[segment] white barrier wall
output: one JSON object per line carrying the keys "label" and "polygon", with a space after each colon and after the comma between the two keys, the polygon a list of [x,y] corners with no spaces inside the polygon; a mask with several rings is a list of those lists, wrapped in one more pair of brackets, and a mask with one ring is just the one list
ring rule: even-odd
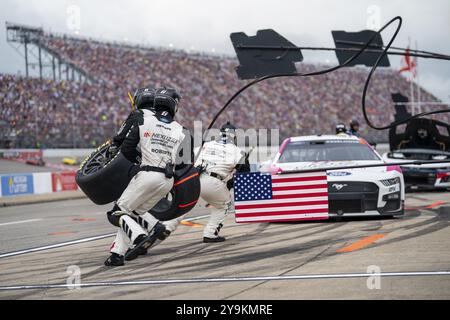
{"label": "white barrier wall", "polygon": [[86,157],[96,149],[46,149],[44,150],[43,151],[43,156],[46,157]]}
{"label": "white barrier wall", "polygon": [[52,174],[49,172],[46,172],[42,173],[34,173],[33,176],[33,184],[34,194],[38,194],[51,193],[52,191]]}

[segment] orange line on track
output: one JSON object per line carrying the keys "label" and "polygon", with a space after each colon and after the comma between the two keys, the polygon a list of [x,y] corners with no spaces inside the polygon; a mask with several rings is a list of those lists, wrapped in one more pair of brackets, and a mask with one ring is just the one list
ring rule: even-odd
{"label": "orange line on track", "polygon": [[189,221],[183,221],[185,220],[181,221],[181,224],[187,226],[199,228],[203,227],[203,225],[201,224],[193,223]]}
{"label": "orange line on track", "polygon": [[425,207],[428,209],[431,209],[446,203],[447,202],[442,201],[438,201],[436,202],[435,202]]}
{"label": "orange line on track", "polygon": [[376,235],[369,236],[362,239],[350,245],[337,250],[337,252],[341,253],[344,252],[350,252],[355,251],[361,249],[386,236],[388,234],[374,234]]}

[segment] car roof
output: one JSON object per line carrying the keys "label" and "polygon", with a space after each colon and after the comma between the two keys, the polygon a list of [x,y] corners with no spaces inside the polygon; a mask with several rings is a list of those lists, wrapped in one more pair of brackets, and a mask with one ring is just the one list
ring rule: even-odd
{"label": "car roof", "polygon": [[292,137],[290,138],[290,142],[311,141],[327,141],[331,140],[348,141],[359,141],[359,138],[355,136],[347,135],[311,135],[309,136],[300,136]]}

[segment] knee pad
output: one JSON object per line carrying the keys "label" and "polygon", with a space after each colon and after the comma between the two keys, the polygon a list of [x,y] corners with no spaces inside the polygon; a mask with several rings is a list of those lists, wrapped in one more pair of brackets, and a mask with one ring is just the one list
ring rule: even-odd
{"label": "knee pad", "polygon": [[125,212],[121,211],[120,207],[116,204],[115,204],[112,210],[111,210],[107,212],[107,216],[108,220],[113,226],[120,227],[120,217],[125,214],[126,214]]}

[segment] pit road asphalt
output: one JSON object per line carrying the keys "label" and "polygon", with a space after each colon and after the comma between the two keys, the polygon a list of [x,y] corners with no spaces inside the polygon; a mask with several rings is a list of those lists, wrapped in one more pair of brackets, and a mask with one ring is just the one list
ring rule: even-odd
{"label": "pit road asphalt", "polygon": [[[348,218],[341,221],[287,223],[235,224],[233,215],[228,216],[221,234],[227,237],[226,243],[202,244],[202,229],[207,220],[208,210],[202,202],[187,216],[192,221],[186,221],[166,241],[151,249],[147,255],[118,268],[103,267],[115,229],[106,220],[105,213],[111,206],[96,206],[86,199],[70,200],[0,208],[0,299],[331,299],[450,299],[450,192],[407,193],[405,217],[401,218]],[[66,286],[70,266],[76,266],[81,272],[81,289],[69,290]],[[98,239],[54,248],[42,247],[81,239],[88,240],[96,236],[103,236]],[[370,272],[380,274],[381,278],[370,278]],[[39,248],[34,252],[27,252],[31,248]],[[30,289],[28,285],[39,286]]]}

